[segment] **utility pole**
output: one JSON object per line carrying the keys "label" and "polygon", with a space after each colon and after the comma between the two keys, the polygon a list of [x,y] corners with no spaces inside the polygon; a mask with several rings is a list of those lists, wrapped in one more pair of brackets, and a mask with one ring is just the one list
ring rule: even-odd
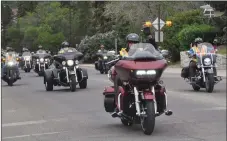
{"label": "utility pole", "polygon": [[72,45],[72,9],[71,0],[70,3],[70,13],[69,17],[70,27],[70,32],[69,30],[70,36],[70,45]]}
{"label": "utility pole", "polygon": [[160,15],[161,11],[161,8],[160,10],[161,5],[159,3],[158,8],[158,43],[160,43],[160,21],[161,13]]}

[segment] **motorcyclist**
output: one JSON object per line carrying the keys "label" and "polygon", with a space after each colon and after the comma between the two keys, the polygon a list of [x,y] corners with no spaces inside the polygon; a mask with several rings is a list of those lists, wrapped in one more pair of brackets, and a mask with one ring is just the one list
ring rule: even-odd
{"label": "motorcyclist", "polygon": [[[97,55],[107,53],[107,49],[106,51],[103,44],[100,45],[100,50],[98,50]],[[102,63],[102,59],[99,58],[98,61],[98,68],[101,68]]]}
{"label": "motorcyclist", "polygon": [[[6,47],[6,55],[5,53],[6,57],[5,60],[8,61],[13,60],[11,59],[15,59],[14,58],[13,54],[17,54],[16,53],[13,49],[14,48],[9,47]],[[4,77],[4,74],[6,70],[6,64],[4,64],[2,68],[1,78],[2,77]],[[19,71],[19,68],[16,64],[16,69],[17,79],[21,79]]]}
{"label": "motorcyclist", "polygon": [[155,49],[159,51],[159,49],[155,41],[155,40],[152,35],[149,35],[148,38],[147,43],[148,43],[152,44],[155,48]]}
{"label": "motorcyclist", "polygon": [[[192,43],[192,46],[191,49],[186,53],[189,54],[190,56],[194,56],[192,58],[192,60],[189,65],[189,76],[190,78],[195,77],[196,73],[197,65],[197,61],[198,61],[195,55],[200,53],[200,50],[198,48],[198,44],[204,43],[203,42],[202,38],[199,38],[199,37],[195,39],[194,43]],[[214,75],[217,76],[217,71],[215,67],[213,68],[214,72]],[[217,79],[215,76],[215,80]]]}
{"label": "motorcyclist", "polygon": [[197,38],[193,41],[195,42],[191,44],[191,46],[190,50],[186,52],[188,54],[192,56],[193,56],[192,60],[189,64],[189,76],[190,78],[195,77],[196,71],[197,65],[196,67],[197,62],[197,58],[194,56],[192,55],[196,55],[194,54],[199,53],[198,44],[202,43],[203,42],[202,38],[198,38],[200,37]]}
{"label": "motorcyclist", "polygon": [[[138,34],[134,33],[131,33],[127,35],[126,38],[127,46],[126,48],[122,48],[120,52],[120,56],[125,57],[123,56],[128,56],[128,52],[130,48],[133,44],[135,44],[139,43],[139,39],[140,39]],[[117,107],[116,109],[115,107],[115,112],[113,112],[112,116],[115,117],[116,117],[118,112],[119,112]],[[114,72],[114,66],[113,66],[110,71],[110,72]],[[121,84],[121,82],[119,81],[117,81],[118,84],[116,85],[120,86]],[[118,94],[117,92],[115,98],[118,99]]]}

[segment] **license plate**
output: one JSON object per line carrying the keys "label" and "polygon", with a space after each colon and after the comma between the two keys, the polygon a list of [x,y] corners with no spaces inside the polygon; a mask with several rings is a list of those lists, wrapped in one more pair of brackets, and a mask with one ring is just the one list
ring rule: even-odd
{"label": "license plate", "polygon": [[208,72],[209,73],[213,73],[213,69],[208,69],[207,73]]}
{"label": "license plate", "polygon": [[69,74],[75,74],[75,72],[73,71],[69,71]]}

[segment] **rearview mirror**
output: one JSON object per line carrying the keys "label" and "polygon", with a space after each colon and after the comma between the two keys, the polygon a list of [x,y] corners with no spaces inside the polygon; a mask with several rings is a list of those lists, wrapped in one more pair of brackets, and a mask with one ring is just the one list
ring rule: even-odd
{"label": "rearview mirror", "polygon": [[169,55],[169,51],[167,50],[161,50],[161,55],[162,53],[163,57],[167,57]]}

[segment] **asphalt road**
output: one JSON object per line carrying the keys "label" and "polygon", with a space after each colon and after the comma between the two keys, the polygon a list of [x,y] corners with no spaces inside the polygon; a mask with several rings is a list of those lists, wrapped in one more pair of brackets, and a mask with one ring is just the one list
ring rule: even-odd
{"label": "asphalt road", "polygon": [[181,79],[179,75],[175,73],[167,73],[163,75],[164,82],[167,88],[169,109],[173,110],[173,115],[168,117],[164,115],[157,118],[154,133],[150,136],[144,135],[139,125],[134,125],[131,127],[124,127],[118,118],[112,118],[109,114],[104,111],[103,102],[103,97],[102,92],[104,87],[111,84],[108,80],[106,75],[101,75],[91,67],[86,67],[89,73],[88,88],[83,90],[77,89],[77,92],[70,92],[67,87],[54,87],[54,92],[46,92],[44,86],[42,77],[38,77],[33,71],[30,73],[21,73],[22,79],[16,82],[12,88],[8,86],[2,81],[2,140],[5,141],[152,141],[226,141],[226,79],[216,85],[213,93],[206,93],[204,89],[197,93],[192,90],[191,86]]}

